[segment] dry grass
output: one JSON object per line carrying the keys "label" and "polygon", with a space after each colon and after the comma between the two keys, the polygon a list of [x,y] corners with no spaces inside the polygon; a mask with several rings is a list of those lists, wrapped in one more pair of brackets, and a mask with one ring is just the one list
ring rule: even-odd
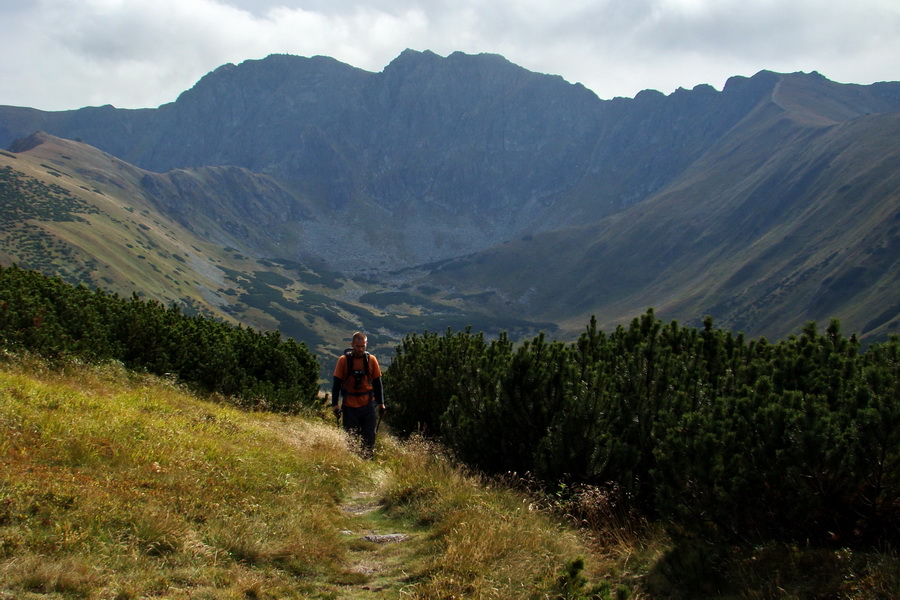
{"label": "dry grass", "polygon": [[36,359],[6,356],[0,374],[0,597],[121,598],[365,598],[368,580],[353,563],[367,552],[341,534],[351,519],[339,507],[355,490],[375,488],[385,507],[372,518],[412,533],[417,542],[389,549],[399,580],[385,585],[396,598],[499,598],[544,597],[567,562],[588,550],[577,536],[523,496],[495,487],[459,470],[435,448],[418,441],[402,444],[387,435],[380,436],[377,461],[363,461],[352,453],[342,433],[327,419],[242,412],[224,402],[211,402],[189,393],[171,381],[134,374],[113,363],[94,368],[74,363],[54,366]]}
{"label": "dry grass", "polygon": [[583,538],[524,494],[516,493],[505,487],[497,487],[477,476],[463,472],[430,444],[414,439],[392,454],[390,471],[395,475],[386,484],[384,495],[387,510],[428,528],[430,558],[420,563],[404,596],[414,599],[449,598],[550,598],[556,580],[564,570],[566,563],[589,552]]}
{"label": "dry grass", "polygon": [[572,525],[585,532],[589,539],[597,567],[606,577],[639,589],[643,587],[641,580],[672,546],[672,542],[662,527],[651,522],[631,508],[632,504],[614,487],[581,486],[560,498],[548,500],[549,505],[557,512],[567,516]]}
{"label": "dry grass", "polygon": [[292,428],[282,428],[276,437],[271,432],[277,417],[244,413],[225,405],[206,402],[163,380],[135,376],[112,364],[95,370],[76,366],[54,370],[37,361],[7,365],[0,375],[0,459],[0,579],[11,592],[53,592],[92,598],[101,589],[113,589],[117,597],[141,597],[166,591],[167,597],[190,597],[179,589],[216,589],[215,597],[245,597],[250,588],[263,586],[267,594],[298,589],[298,578],[312,585],[317,577],[342,560],[342,547],[333,523],[340,518],[335,501],[363,476],[363,464],[347,453],[342,438],[311,420],[294,440]]}
{"label": "dry grass", "polygon": [[[510,599],[663,598],[701,592],[707,598],[806,598],[889,599],[900,595],[897,553],[811,550],[775,546],[720,553],[715,586],[709,576],[709,556],[676,547],[660,530],[629,513],[614,493],[589,487],[550,503],[462,470],[437,447],[417,439],[404,443],[380,434],[375,462],[357,458],[330,418],[249,413],[192,395],[171,381],[134,374],[118,366],[51,365],[36,359],[4,356],[0,358],[0,598],[177,599],[301,598]],[[409,534],[410,542],[388,546],[360,542],[343,531],[368,526]],[[353,497],[367,502],[365,514],[341,510]]]}

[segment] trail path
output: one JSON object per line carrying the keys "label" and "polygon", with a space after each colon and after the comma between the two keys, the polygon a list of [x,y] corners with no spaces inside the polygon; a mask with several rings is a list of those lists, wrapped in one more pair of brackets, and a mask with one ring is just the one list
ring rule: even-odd
{"label": "trail path", "polygon": [[412,524],[393,518],[386,514],[381,504],[377,481],[373,481],[369,489],[355,491],[341,504],[341,509],[348,518],[343,524],[341,533],[345,536],[350,558],[346,579],[338,583],[341,598],[358,599],[377,598],[381,599],[400,598],[401,590],[412,583],[410,565],[421,561],[423,536]]}

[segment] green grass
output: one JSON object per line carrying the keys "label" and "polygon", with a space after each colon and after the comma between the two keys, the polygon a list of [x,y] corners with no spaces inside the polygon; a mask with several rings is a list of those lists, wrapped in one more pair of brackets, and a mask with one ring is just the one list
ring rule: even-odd
{"label": "green grass", "polygon": [[[437,590],[467,590],[471,597],[503,597],[487,590],[541,590],[569,558],[586,550],[574,532],[565,532],[548,514],[530,510],[524,498],[481,486],[477,478],[464,475],[442,457],[382,435],[378,460],[367,462],[355,456],[332,421],[313,415],[290,417],[247,412],[189,394],[173,382],[130,373],[118,366],[51,366],[37,360],[6,358],[0,374],[0,597],[129,598],[338,598],[367,597],[374,585],[392,597],[434,598]],[[383,545],[360,541],[361,533],[375,530],[409,535],[407,542]],[[364,490],[377,509],[360,516],[345,509]],[[372,563],[379,569],[358,567]]]}
{"label": "green grass", "polygon": [[896,553],[767,546],[755,548],[699,548],[672,542],[660,529],[630,514],[616,497],[590,487],[559,497],[528,494],[515,477],[493,481],[461,468],[438,446],[417,438],[403,442],[381,431],[374,461],[361,460],[325,411],[296,416],[240,411],[223,398],[201,398],[172,381],[129,372],[118,365],[57,364],[3,353],[0,357],[0,598],[178,599],[299,598],[322,599],[584,599],[701,597],[723,599],[804,598],[888,599],[900,593],[900,560]]}
{"label": "green grass", "polygon": [[276,597],[315,587],[317,577],[341,561],[336,500],[363,475],[360,463],[343,450],[340,436],[324,427],[299,429],[277,417],[242,413],[225,405],[202,401],[167,382],[134,376],[114,366],[98,370],[75,368],[44,372],[40,377],[13,368],[0,374],[0,423],[5,431],[0,448],[4,461],[0,491],[0,577],[12,592],[59,593],[88,597],[109,593],[123,599],[166,593],[173,597],[243,597],[257,587]]}

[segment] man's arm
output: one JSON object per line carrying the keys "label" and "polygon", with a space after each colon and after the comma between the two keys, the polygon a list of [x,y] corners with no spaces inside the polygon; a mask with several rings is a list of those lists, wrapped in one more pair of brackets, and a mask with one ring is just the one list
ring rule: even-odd
{"label": "man's arm", "polygon": [[333,376],[333,381],[331,399],[331,404],[332,408],[335,412],[339,412],[340,410],[339,402],[341,397],[341,392],[344,378],[337,376],[340,374],[349,375],[348,370],[344,367],[342,367],[342,361],[346,363],[346,357],[342,355],[338,358]]}
{"label": "man's arm", "polygon": [[333,381],[331,400],[331,405],[333,410],[338,411],[341,409],[338,405],[339,400],[343,381],[340,377],[334,376]]}
{"label": "man's arm", "polygon": [[374,397],[377,405],[384,409],[385,407],[383,386],[382,381],[380,376],[372,381],[373,387]]}

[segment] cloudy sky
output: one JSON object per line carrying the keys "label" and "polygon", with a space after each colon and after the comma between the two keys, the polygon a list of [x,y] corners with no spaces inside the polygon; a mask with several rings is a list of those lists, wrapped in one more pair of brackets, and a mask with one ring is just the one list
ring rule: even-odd
{"label": "cloudy sky", "polygon": [[431,50],[445,57],[454,51],[497,53],[530,70],[560,75],[570,82],[581,82],[602,98],[632,97],[642,89],[656,89],[665,93],[707,82],[719,90],[730,75],[751,75],[765,68],[779,72],[818,71],[832,80],[851,84],[900,79],[900,0],[0,0],[0,24],[5,53],[0,68],[0,104],[58,110],[110,103],[121,108],[155,107],[174,100],[206,73],[225,63],[260,58],[272,53],[331,56],[357,67],[378,73],[404,49]]}

